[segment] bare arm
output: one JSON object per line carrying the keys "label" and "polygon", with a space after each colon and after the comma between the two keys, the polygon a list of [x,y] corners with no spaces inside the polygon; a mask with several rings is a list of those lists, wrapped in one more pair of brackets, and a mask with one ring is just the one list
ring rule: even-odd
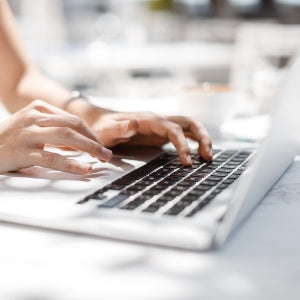
{"label": "bare arm", "polygon": [[16,28],[16,24],[6,1],[4,0],[0,0],[0,86],[0,96],[3,102],[10,112],[15,112],[30,103],[35,99],[42,99],[56,106],[61,107],[64,100],[70,97],[70,92],[55,82],[47,78],[40,73],[26,55],[21,39]]}
{"label": "bare arm", "polygon": [[[98,135],[103,142],[105,146],[109,147],[121,143],[132,143],[145,145],[161,145],[170,140],[176,147],[182,162],[186,165],[191,165],[191,160],[185,136],[192,138],[199,142],[199,154],[208,160],[212,158],[211,147],[211,140],[206,130],[200,123],[188,118],[182,117],[171,118],[142,112],[138,113],[121,113],[108,111],[92,105],[81,99],[77,99],[69,104],[66,110],[71,113],[76,115],[85,121]],[[41,99],[62,109],[66,100],[71,96],[71,92],[55,82],[41,74],[26,55],[20,40],[12,14],[7,4],[6,0],[0,0],[0,97],[9,111],[13,113],[24,107],[36,99]]]}

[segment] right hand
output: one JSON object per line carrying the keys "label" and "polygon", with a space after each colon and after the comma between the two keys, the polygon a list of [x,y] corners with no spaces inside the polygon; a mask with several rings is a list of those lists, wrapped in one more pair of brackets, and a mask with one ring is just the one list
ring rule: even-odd
{"label": "right hand", "polygon": [[49,104],[40,100],[35,100],[29,105],[16,113],[0,124],[0,173],[21,170],[19,169],[35,166],[39,166],[76,174],[88,174],[92,169],[92,165],[67,158],[61,155],[44,150],[45,145],[62,146],[66,146],[78,150],[86,152],[104,162],[108,161],[112,157],[112,152],[104,147],[101,142],[89,127],[79,118]]}

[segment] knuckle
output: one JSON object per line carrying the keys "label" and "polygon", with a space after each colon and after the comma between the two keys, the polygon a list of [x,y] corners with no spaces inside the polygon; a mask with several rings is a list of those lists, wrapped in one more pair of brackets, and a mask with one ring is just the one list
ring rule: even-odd
{"label": "knuckle", "polygon": [[73,162],[70,160],[65,160],[64,165],[66,171],[71,172],[74,168]]}
{"label": "knuckle", "polygon": [[67,127],[63,127],[65,128],[59,128],[58,131],[61,136],[62,137],[66,139],[69,139],[73,137],[73,131],[69,128]]}
{"label": "knuckle", "polygon": [[182,129],[180,125],[173,123],[170,125],[170,130],[177,134],[180,132],[182,132]]}
{"label": "knuckle", "polygon": [[31,111],[27,111],[24,117],[26,124],[29,124],[36,123],[39,118],[40,118],[40,113],[39,115],[38,111],[34,110],[29,110]]}
{"label": "knuckle", "polygon": [[101,152],[102,152],[102,148],[99,144],[91,142],[90,148],[91,148],[92,153],[97,154]]}
{"label": "knuckle", "polygon": [[36,136],[40,134],[39,129],[34,126],[29,126],[31,127],[19,128],[15,133],[15,140],[17,140],[27,143],[25,142],[31,141],[33,136]]}
{"label": "knuckle", "polygon": [[79,118],[75,116],[74,116],[72,120],[73,125],[77,128],[80,129],[80,130],[85,128],[84,122]]}
{"label": "knuckle", "polygon": [[55,155],[51,154],[47,154],[43,156],[45,157],[43,158],[46,165],[49,166],[55,166],[57,162],[57,157]]}

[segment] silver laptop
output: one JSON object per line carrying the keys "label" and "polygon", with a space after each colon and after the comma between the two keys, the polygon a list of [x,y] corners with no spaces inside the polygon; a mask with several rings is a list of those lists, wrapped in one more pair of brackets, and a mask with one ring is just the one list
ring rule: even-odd
{"label": "silver laptop", "polygon": [[[0,209],[0,221],[59,231],[137,243],[202,251],[209,250],[222,245],[233,231],[240,225],[259,203],[293,161],[298,152],[299,126],[297,119],[300,96],[300,56],[294,62],[281,86],[279,95],[274,103],[277,107],[269,134],[261,148],[254,152],[248,149],[222,149],[214,150],[214,159],[209,164],[196,154],[192,154],[193,167],[182,166],[175,152],[167,151],[146,154],[146,164],[127,172],[116,172],[110,182],[102,181],[100,185],[82,193],[77,193],[74,197],[55,182],[55,189],[62,189],[62,193],[68,200],[68,209],[63,212],[58,209],[54,218],[48,218],[35,212],[20,210],[13,213]],[[47,212],[54,205],[61,205],[55,199],[57,193],[47,189],[38,192],[37,197],[48,197],[48,201],[40,200]],[[74,191],[82,184],[71,180]],[[133,160],[125,159],[127,165],[136,165]],[[28,205],[24,199],[23,206]]]}

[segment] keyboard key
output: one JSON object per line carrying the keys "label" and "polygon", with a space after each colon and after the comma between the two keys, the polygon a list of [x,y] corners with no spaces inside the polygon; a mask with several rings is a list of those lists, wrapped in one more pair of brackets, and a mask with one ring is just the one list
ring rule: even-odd
{"label": "keyboard key", "polygon": [[147,207],[147,208],[142,211],[144,212],[148,212],[153,213],[159,210],[160,208],[159,206],[152,204],[151,205]]}
{"label": "keyboard key", "polygon": [[199,198],[198,194],[192,193],[188,193],[188,194],[184,196],[181,200],[182,201],[188,201],[192,203],[193,202]]}
{"label": "keyboard key", "polygon": [[178,184],[171,189],[179,192],[183,192],[187,190],[187,187],[185,186],[183,186],[179,184]]}
{"label": "keyboard key", "polygon": [[183,205],[177,204],[175,205],[163,214],[169,215],[173,215],[173,216],[177,215],[182,212],[185,208]]}
{"label": "keyboard key", "polygon": [[162,201],[166,203],[167,203],[173,200],[174,198],[173,196],[169,195],[166,193],[165,194],[159,197],[157,201]]}
{"label": "keyboard key", "polygon": [[89,197],[90,199],[101,200],[105,199],[107,197],[101,193],[97,192],[95,193]]}
{"label": "keyboard key", "polygon": [[114,183],[110,184],[108,187],[107,185],[108,189],[115,190],[121,190],[127,185],[115,184],[117,183]]}
{"label": "keyboard key", "polygon": [[123,201],[128,198],[128,195],[124,194],[121,194],[117,195],[112,198],[104,203],[100,205],[99,206],[99,207],[104,208],[112,208],[118,205]]}
{"label": "keyboard key", "polygon": [[143,204],[149,199],[152,199],[150,198],[149,198],[140,196],[126,204],[126,205],[120,208],[125,209],[135,209]]}

